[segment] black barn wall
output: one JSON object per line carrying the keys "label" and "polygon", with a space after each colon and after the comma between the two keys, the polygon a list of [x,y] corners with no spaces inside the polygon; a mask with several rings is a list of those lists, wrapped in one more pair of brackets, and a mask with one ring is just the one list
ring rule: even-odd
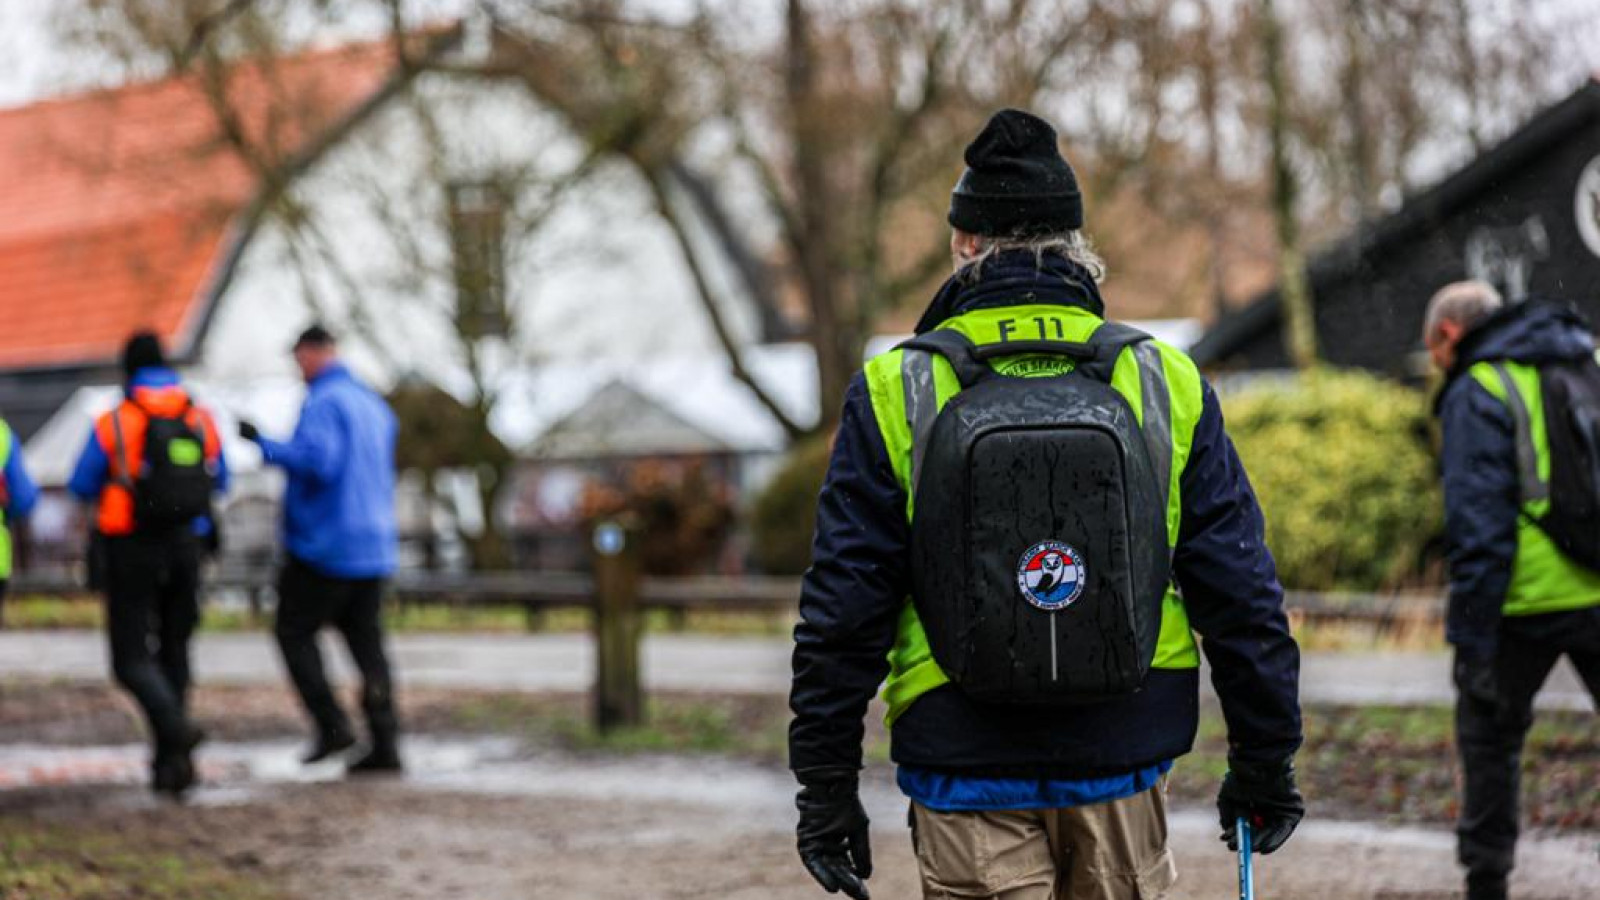
{"label": "black barn wall", "polygon": [[[1595,323],[1600,326],[1600,253],[1586,245],[1578,226],[1577,188],[1586,168],[1600,159],[1600,116],[1592,115],[1538,152],[1494,170],[1494,152],[1473,166],[1490,170],[1465,197],[1456,177],[1442,184],[1434,196],[1418,198],[1439,212],[1402,211],[1315,258],[1310,269],[1321,353],[1328,362],[1405,377],[1418,376],[1421,325],[1427,299],[1444,283],[1477,276],[1495,283],[1509,298],[1552,297],[1574,302]],[[1281,337],[1281,319],[1270,293],[1264,302],[1234,314],[1237,320],[1217,327],[1234,329],[1240,340],[1218,358],[1201,360],[1221,370],[1281,368],[1288,364]]]}

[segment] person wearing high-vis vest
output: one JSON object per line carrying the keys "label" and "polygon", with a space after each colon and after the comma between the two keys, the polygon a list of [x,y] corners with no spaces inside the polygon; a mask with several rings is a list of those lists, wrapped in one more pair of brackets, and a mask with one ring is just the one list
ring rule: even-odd
{"label": "person wearing high-vis vest", "polygon": [[[1106,319],[1099,286],[1105,268],[1083,235],[1082,196],[1049,123],[1022,111],[998,112],[964,153],[967,168],[953,193],[949,217],[955,273],[935,295],[907,344],[870,360],[849,385],[818,509],[812,565],[804,577],[793,659],[790,765],[800,783],[798,849],[805,868],[827,890],[867,898],[871,859],[867,819],[858,796],[864,714],[880,684],[925,898],[1152,898],[1169,896],[1177,875],[1167,844],[1165,778],[1174,761],[1190,750],[1197,730],[1200,651],[1205,650],[1229,729],[1229,768],[1217,800],[1225,841],[1234,846],[1237,816],[1253,820],[1256,852],[1273,852],[1287,840],[1305,812],[1291,764],[1302,739],[1298,694],[1299,652],[1289,631],[1257,501],[1224,428],[1216,397],[1184,353]],[[1134,435],[1125,483],[1147,522],[1102,521],[1073,498],[1100,498],[1118,469],[1085,470],[1071,452],[1034,457],[1027,424],[985,445],[980,401],[1002,392],[1019,400],[1016,416],[1051,423],[1057,396],[1101,396],[1101,405],[1077,414],[1107,422],[1106,433]],[[1131,619],[1143,660],[1106,627],[1108,645],[1097,650],[1094,620],[1078,617],[1084,604],[1116,604],[1105,586],[1113,571],[1142,589],[1155,614]],[[971,465],[963,495],[930,474],[961,463],[947,443],[962,428],[975,429],[974,450],[998,461],[1016,449],[1016,467]],[[1101,699],[1051,703],[1062,670],[1115,683]],[[993,611],[977,618],[932,603],[944,580],[991,585],[955,602]],[[993,534],[1006,549],[988,562],[965,562]],[[943,516],[961,518],[965,531],[942,543]],[[1019,525],[1022,506],[1060,529]],[[1064,436],[1093,451],[1095,428]]]}
{"label": "person wearing high-vis vest", "polygon": [[29,516],[37,502],[39,492],[24,463],[21,443],[7,422],[0,418],[0,513],[4,514],[0,526],[0,625],[3,625],[3,603],[15,565],[14,526]]}
{"label": "person wearing high-vis vest", "polygon": [[1592,695],[1600,702],[1600,573],[1568,557],[1539,523],[1550,509],[1551,448],[1546,420],[1560,413],[1542,393],[1540,368],[1595,357],[1595,341],[1588,327],[1570,307],[1542,300],[1506,305],[1492,285],[1473,281],[1450,284],[1434,295],[1425,314],[1424,341],[1435,365],[1446,374],[1435,408],[1442,425],[1441,464],[1449,545],[1450,588],[1445,635],[1456,651],[1453,672],[1458,694],[1456,732],[1464,789],[1457,829],[1469,900],[1505,899],[1518,835],[1518,797],[1522,746],[1532,721],[1534,697],[1561,656],[1569,657]]}
{"label": "person wearing high-vis vest", "polygon": [[202,549],[216,528],[211,509],[212,493],[226,491],[229,477],[220,434],[210,413],[194,404],[176,372],[167,365],[158,335],[144,331],[129,338],[122,357],[126,385],[121,403],[97,418],[67,486],[72,495],[92,505],[96,544],[102,556],[108,639],[113,676],[145,712],[152,740],[151,788],[178,797],[195,784],[192,754],[205,735],[190,719],[187,702],[191,683],[189,643],[199,620],[198,594]]}

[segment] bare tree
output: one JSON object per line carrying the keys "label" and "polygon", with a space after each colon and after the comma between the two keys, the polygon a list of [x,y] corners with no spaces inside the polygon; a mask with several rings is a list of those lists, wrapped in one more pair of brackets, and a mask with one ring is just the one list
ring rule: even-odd
{"label": "bare tree", "polygon": [[1314,365],[1318,358],[1315,318],[1301,243],[1297,205],[1299,185],[1291,155],[1290,110],[1294,101],[1284,58],[1282,28],[1272,0],[1259,0],[1257,11],[1263,62],[1263,79],[1268,96],[1268,131],[1271,150],[1274,218],[1279,242],[1280,295],[1284,312],[1285,342],[1293,365],[1303,369]]}
{"label": "bare tree", "polygon": [[[629,0],[479,0],[498,25],[492,55],[470,63],[429,58],[413,40],[417,27],[402,0],[364,0],[388,19],[396,63],[408,73],[441,68],[460,76],[510,80],[562,115],[598,158],[622,161],[642,180],[661,222],[673,234],[702,307],[735,375],[792,435],[804,431],[752,372],[727,317],[726,272],[772,333],[795,330],[816,349],[822,409],[831,414],[867,338],[886,314],[920,301],[945,269],[943,208],[959,167],[956,151],[990,112],[1004,105],[1031,105],[1057,120],[1096,211],[1132,196],[1166,228],[1194,228],[1210,251],[1179,290],[1226,295],[1224,252],[1249,241],[1231,223],[1270,213],[1280,245],[1285,296],[1300,294],[1303,244],[1386,206],[1410,187],[1420,160],[1457,135],[1481,146],[1490,109],[1505,118],[1509,96],[1531,105],[1544,30],[1521,24],[1491,51],[1472,44],[1472,21],[1491,0],[1405,0],[1298,5],[1289,13],[1264,1],[1202,0],[1187,5],[1141,0],[963,0],[934,4],[897,0],[773,0],[765,5],[703,0],[692,15],[666,19]],[[350,6],[311,0],[74,0],[93,12],[80,29],[119,54],[197,73],[215,92],[223,135],[271,183],[283,162],[228,124],[226,87],[235,59],[281,57],[286,39],[271,27],[290,6],[332,18]],[[1169,255],[1148,246],[1149,223],[1096,216],[1094,228],[1123,272],[1173,265]],[[748,224],[749,208],[730,201],[730,188],[752,186],[776,237]],[[1309,54],[1334,60],[1339,78],[1293,83]],[[318,242],[307,236],[300,255],[314,261]],[[304,218],[288,198],[281,202],[286,220]]]}
{"label": "bare tree", "polygon": [[[1098,2],[918,3],[896,0],[824,5],[785,0],[770,41],[755,38],[747,6],[705,4],[694,20],[673,26],[647,20],[615,2],[574,3],[541,17],[522,12],[504,22],[525,50],[521,71],[536,94],[569,112],[579,129],[613,145],[652,183],[697,185],[702,214],[720,209],[718,166],[747,173],[778,233],[775,248],[750,247],[741,231],[720,230],[717,253],[735,259],[765,259],[775,268],[780,288],[751,283],[748,290],[797,298],[806,336],[816,353],[825,428],[875,326],[885,313],[923,298],[949,263],[943,214],[950,186],[961,169],[956,152],[990,113],[1003,106],[1047,103],[1050,90],[1086,74],[1117,38],[1119,16]],[[1151,116],[1134,139],[1114,144],[1075,134],[1109,182],[1134,169],[1153,139],[1160,116]],[[711,132],[726,135],[730,152],[709,162],[691,146]],[[572,92],[560,72],[604,73],[603,86]],[[1143,59],[1155,65],[1162,55],[1148,49]],[[704,252],[685,239],[685,254]],[[1151,102],[1161,91],[1149,81]]]}

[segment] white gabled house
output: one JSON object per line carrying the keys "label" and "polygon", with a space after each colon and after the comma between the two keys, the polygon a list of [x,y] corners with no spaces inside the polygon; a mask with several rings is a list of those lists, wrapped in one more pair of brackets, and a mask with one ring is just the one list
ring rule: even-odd
{"label": "white gabled house", "polygon": [[[508,447],[532,450],[558,410],[574,425],[600,378],[623,378],[670,407],[729,405],[701,418],[715,423],[744,422],[734,452],[781,452],[783,432],[731,377],[675,238],[655,212],[651,193],[626,166],[601,161],[573,180],[586,150],[561,119],[515,83],[428,71],[409,75],[382,42],[306,50],[270,64],[242,62],[229,73],[224,105],[211,101],[193,78],[177,78],[44,101],[0,112],[0,346],[0,410],[27,441],[27,459],[46,488],[63,486],[95,414],[116,401],[120,345],[135,329],[154,329],[226,430],[245,415],[269,432],[288,433],[302,395],[287,351],[296,333],[315,320],[340,333],[351,366],[382,391],[405,377],[421,377],[466,400],[485,387],[498,397],[490,423]],[[707,272],[723,318],[739,344],[756,348],[771,336],[760,309],[739,291],[728,269]],[[795,416],[815,417],[814,377],[804,362],[753,366]],[[250,447],[230,438],[227,447],[243,499],[272,496],[277,488]],[[60,495],[37,516],[37,537],[71,542],[76,525]],[[418,36],[435,59],[484,50],[458,27]],[[253,164],[225,139],[227,118],[261,162]],[[690,384],[672,360],[693,360]],[[679,214],[700,229],[692,207]]]}

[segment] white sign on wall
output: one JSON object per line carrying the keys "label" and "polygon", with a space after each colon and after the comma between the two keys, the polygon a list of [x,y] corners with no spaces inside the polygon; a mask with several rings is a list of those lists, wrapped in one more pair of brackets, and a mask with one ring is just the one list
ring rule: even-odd
{"label": "white sign on wall", "polygon": [[1600,156],[1596,156],[1584,169],[1578,180],[1575,196],[1575,211],[1577,228],[1587,248],[1597,256],[1600,256]]}
{"label": "white sign on wall", "polygon": [[1525,299],[1535,265],[1550,256],[1549,237],[1541,217],[1535,215],[1527,218],[1519,225],[1508,227],[1479,227],[1468,236],[1464,249],[1464,259],[1469,278],[1485,281],[1500,287],[1508,300],[1515,302]]}

